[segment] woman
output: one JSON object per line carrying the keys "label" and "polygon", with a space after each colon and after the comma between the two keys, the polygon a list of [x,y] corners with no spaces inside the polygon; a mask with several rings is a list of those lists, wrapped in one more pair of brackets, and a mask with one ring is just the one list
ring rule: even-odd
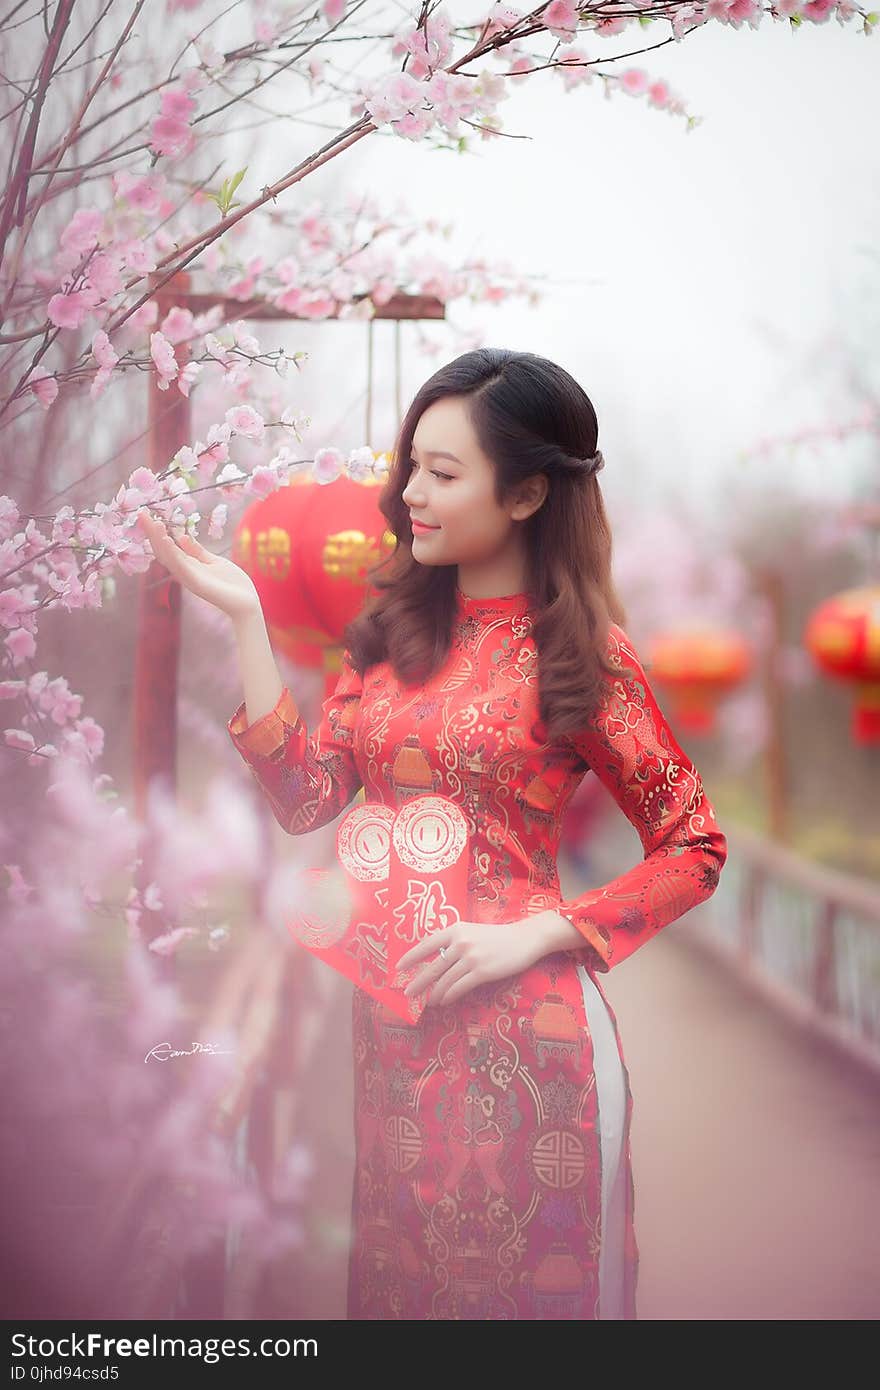
{"label": "woman", "polygon": [[[588,396],[565,370],[531,353],[481,348],[441,368],[418,392],[403,422],[380,505],[398,544],[369,578],[376,593],[347,631],[342,675],[311,737],[278,674],[255,591],[241,570],[186,538],[175,544],[154,521],[145,523],[157,557],[194,592],[226,609],[235,623],[245,696],[227,728],[285,831],[305,833],[337,817],[364,786],[366,799],[399,808],[415,791],[448,797],[468,816],[468,918],[426,934],[399,962],[416,970],[406,993],[428,995],[417,1023],[405,1024],[362,988],[352,993],[357,1136],[347,1316],[358,1319],[632,1319],[638,1266],[629,1132],[633,1102],[617,1027],[597,979],[715,890],[727,848],[698,773],[671,733],[627,635],[611,575],[611,539],[598,481],[597,418]],[[642,840],[645,860],[611,882],[562,901],[555,858],[564,810],[588,769],[608,788]]]}

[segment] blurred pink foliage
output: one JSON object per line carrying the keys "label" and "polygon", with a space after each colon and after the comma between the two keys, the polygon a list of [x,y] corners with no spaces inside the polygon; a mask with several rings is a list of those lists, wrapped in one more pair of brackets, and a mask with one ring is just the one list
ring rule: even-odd
{"label": "blurred pink foliage", "polygon": [[[209,935],[211,923],[184,924],[209,905],[209,886],[221,902],[236,878],[247,885],[263,872],[255,811],[241,786],[219,779],[196,814],[177,814],[170,801],[157,797],[142,828],[80,763],[65,757],[55,762],[44,816],[29,838],[27,865],[6,866],[10,885],[4,916],[4,965],[0,985],[4,1097],[2,1138],[7,1278],[14,1272],[20,1307],[36,1315],[48,1305],[56,1315],[139,1317],[153,1277],[172,1272],[234,1220],[249,1238],[257,1260],[272,1260],[302,1240],[300,1214],[311,1160],[299,1144],[281,1161],[274,1198],[260,1191],[252,1173],[240,1171],[227,1144],[211,1131],[211,1117],[237,1066],[238,1037],[220,1030],[202,1041],[218,1052],[165,1058],[150,1056],[165,1043],[186,1052],[193,1047],[193,1024],[177,988],[162,978],[125,911],[126,903],[118,887],[135,869],[146,838],[156,847],[152,901],[169,905],[184,937]],[[295,898],[297,879],[288,866],[267,891],[283,913]],[[157,1275],[146,1241],[148,1232],[162,1232],[162,1253]],[[108,958],[105,944],[108,930],[118,941]],[[71,1260],[79,1273],[72,1285],[65,1273]]]}
{"label": "blurred pink foliage", "polygon": [[[4,777],[33,793],[5,807],[0,836],[6,918],[2,1002],[7,1276],[30,1311],[57,1316],[139,1316],[149,1255],[143,1243],[156,1218],[172,1266],[203,1246],[233,1218],[246,1226],[262,1260],[296,1243],[310,1156],[298,1145],[282,1158],[267,1198],[212,1131],[208,1119],[236,1064],[236,1036],[210,1039],[230,1053],[148,1062],[150,1051],[166,1040],[186,1048],[190,1026],[184,999],[160,971],[177,952],[227,948],[225,915],[215,903],[260,884],[263,920],[250,927],[279,934],[299,888],[292,864],[266,867],[261,826],[240,778],[218,776],[195,812],[154,791],[144,824],[136,824],[102,766],[106,733],[65,676],[53,673],[45,620],[96,617],[117,602],[117,581],[143,577],[153,560],[136,515],[147,507],[177,532],[197,533],[207,505],[210,540],[223,541],[231,503],[266,495],[298,472],[315,470],[319,482],[384,471],[367,444],[345,454],[331,438],[297,458],[310,419],[289,397],[309,354],[264,349],[244,319],[226,323],[221,302],[198,314],[177,303],[161,314],[153,277],[195,262],[220,300],[257,298],[306,320],[368,320],[398,292],[494,305],[516,295],[535,303],[535,279],[503,263],[456,265],[416,237],[445,230],[390,213],[385,195],[351,190],[338,209],[319,197],[284,210],[278,197],[325,161],[304,160],[294,172],[282,161],[275,184],[256,190],[243,168],[211,188],[196,167],[232,106],[255,92],[254,60],[288,61],[287,21],[256,6],[235,7],[245,35],[221,51],[191,0],[168,0],[154,37],[135,62],[113,26],[119,7],[107,5],[81,55],[82,105],[41,89],[40,122],[18,121],[0,202],[0,296],[6,337],[0,349],[0,423],[7,433],[0,469],[0,657]],[[398,15],[380,41],[381,72],[343,71],[337,37],[358,38],[359,7],[328,0],[296,21],[313,51],[302,69],[310,101],[348,99],[355,123],[326,142],[329,159],[375,131],[461,153],[470,137],[500,138],[500,109],[513,85],[549,65],[566,93],[597,86],[696,123],[666,82],[592,58],[572,42],[579,33],[640,35],[638,6],[624,17],[558,0],[535,15],[494,3],[456,27],[439,6]],[[96,425],[126,433],[134,395],[148,379],[197,403],[207,424],[155,468],[94,459]],[[663,537],[664,585],[639,582],[634,554],[628,570],[646,621],[662,621],[680,594],[706,591],[698,558],[673,531]],[[757,4],[689,5],[672,0],[665,21],[677,41],[705,22],[758,25]],[[745,592],[735,563],[716,557],[710,601],[735,605]],[[783,12],[813,23],[869,15],[842,0],[835,6],[796,2]],[[183,698],[182,729],[220,753],[199,701]],[[38,6],[20,25],[36,52],[47,44]],[[166,927],[148,950],[141,939],[144,914],[162,913]],[[83,8],[69,6],[65,40],[76,46]],[[7,83],[10,111],[26,116],[27,97]],[[136,877],[148,853],[152,872],[144,885]],[[480,336],[457,337],[462,351]]]}

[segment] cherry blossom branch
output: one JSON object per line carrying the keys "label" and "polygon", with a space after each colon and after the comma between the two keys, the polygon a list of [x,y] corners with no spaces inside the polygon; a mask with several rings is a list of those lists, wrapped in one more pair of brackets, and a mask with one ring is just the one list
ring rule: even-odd
{"label": "cherry blossom branch", "polygon": [[[99,90],[124,44],[137,17],[145,4],[145,0],[136,0],[132,13],[110,55],[106,60],[97,78],[85,95],[73,123],[75,129]],[[33,152],[36,135],[36,126],[33,117],[30,124],[31,140],[27,137],[16,177],[19,185],[18,200],[21,204],[16,225],[21,226],[24,219],[23,191],[31,174],[28,161]],[[27,226],[19,240],[12,266],[10,285],[14,284],[20,255],[35,220],[46,199],[45,187],[37,200],[36,206],[30,215]],[[13,195],[3,209],[4,216],[0,218],[0,267],[3,263],[7,236],[10,228],[7,212],[16,200],[15,189]],[[58,17],[66,28],[73,6],[73,0],[60,0]],[[72,132],[68,132],[68,136],[61,144],[53,165],[58,166],[69,144]],[[49,55],[48,50],[42,71],[47,74],[47,62]],[[5,320],[8,298],[2,308],[2,315]],[[53,59],[57,50],[52,50]],[[50,170],[49,179],[53,176]]]}

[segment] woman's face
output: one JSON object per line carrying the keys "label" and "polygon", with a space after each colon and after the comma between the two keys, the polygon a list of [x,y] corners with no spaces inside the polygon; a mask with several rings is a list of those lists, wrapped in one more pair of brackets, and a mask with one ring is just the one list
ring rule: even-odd
{"label": "woman's face", "polygon": [[423,411],[414,433],[410,477],[401,496],[413,522],[423,521],[433,529],[422,531],[414,524],[412,550],[415,560],[428,565],[457,565],[472,573],[497,565],[509,569],[508,561],[522,565],[520,522],[539,506],[547,490],[543,474],[527,480],[505,504],[498,504],[494,494],[494,465],[479,447],[462,397],[444,397]]}

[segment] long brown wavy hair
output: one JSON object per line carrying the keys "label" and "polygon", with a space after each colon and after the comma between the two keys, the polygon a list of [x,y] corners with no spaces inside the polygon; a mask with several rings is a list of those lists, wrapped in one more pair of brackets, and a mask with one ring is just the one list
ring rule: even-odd
{"label": "long brown wavy hair", "polygon": [[401,496],[410,478],[411,441],[422,412],[447,395],[463,398],[481,450],[495,464],[495,496],[500,506],[512,488],[536,473],[545,473],[549,487],[543,503],[522,523],[527,557],[527,591],[538,605],[532,632],[538,655],[539,712],[550,742],[583,728],[587,714],[598,704],[607,678],[633,673],[608,661],[609,622],[625,626],[626,614],[613,582],[611,571],[612,538],[596,473],[598,423],[590,398],[566,370],[537,354],[494,348],[480,348],[461,355],[432,375],[416,394],[400,427],[378,505],[397,541],[393,550],[366,577],[374,591],[357,617],[345,629],[344,640],[352,666],[362,675],[374,663],[388,661],[403,685],[421,684],[437,671],[449,655],[456,607],[457,565],[426,566],[413,559],[410,514]]}

